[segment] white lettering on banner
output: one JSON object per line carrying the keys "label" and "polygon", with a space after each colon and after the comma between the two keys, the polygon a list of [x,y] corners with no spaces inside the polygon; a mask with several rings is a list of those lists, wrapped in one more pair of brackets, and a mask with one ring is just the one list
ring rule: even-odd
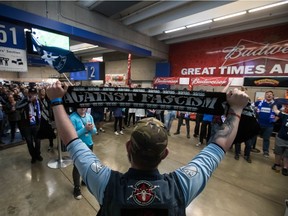
{"label": "white lettering on banner", "polygon": [[220,86],[227,85],[228,81],[228,78],[224,77],[207,78],[203,77],[195,77],[197,78],[192,78],[191,81],[191,85],[195,86],[196,85],[203,85],[216,86]]}
{"label": "white lettering on banner", "polygon": [[[265,45],[258,48],[247,47],[244,45],[239,45],[232,48],[224,48],[224,53],[225,51],[227,52],[228,50],[228,54],[225,57],[226,60],[231,59],[235,59],[243,57],[247,57],[266,56],[278,54],[278,53],[283,54],[287,54],[288,52],[288,45],[283,40],[282,46],[278,43],[274,45],[268,44]],[[252,42],[250,43],[254,43],[256,42]]]}
{"label": "white lettering on banner", "polygon": [[207,67],[203,68],[184,68],[181,70],[181,74],[184,75],[213,75],[215,71],[216,67]]}

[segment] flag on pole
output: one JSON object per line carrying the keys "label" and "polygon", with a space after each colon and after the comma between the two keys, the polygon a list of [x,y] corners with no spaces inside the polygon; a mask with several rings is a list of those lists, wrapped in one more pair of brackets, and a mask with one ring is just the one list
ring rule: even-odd
{"label": "flag on pole", "polygon": [[49,65],[60,73],[81,71],[85,70],[85,67],[83,63],[75,56],[73,52],[58,47],[46,46],[41,44],[31,35],[32,44],[34,45],[38,53],[44,61],[48,63]]}
{"label": "flag on pole", "polygon": [[131,87],[131,83],[132,85],[131,80],[131,55],[129,52],[128,57],[128,67],[127,72],[126,85],[130,87]]}

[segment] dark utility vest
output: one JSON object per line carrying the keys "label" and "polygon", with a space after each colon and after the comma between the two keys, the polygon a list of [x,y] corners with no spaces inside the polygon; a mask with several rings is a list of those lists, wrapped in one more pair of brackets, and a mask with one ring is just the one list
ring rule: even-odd
{"label": "dark utility vest", "polygon": [[112,170],[110,178],[105,191],[103,204],[97,216],[147,216],[145,215],[154,216],[185,216],[185,210],[184,197],[175,174],[167,174],[161,175],[158,170],[146,172],[140,171],[134,169],[130,169],[127,173],[123,174]]}

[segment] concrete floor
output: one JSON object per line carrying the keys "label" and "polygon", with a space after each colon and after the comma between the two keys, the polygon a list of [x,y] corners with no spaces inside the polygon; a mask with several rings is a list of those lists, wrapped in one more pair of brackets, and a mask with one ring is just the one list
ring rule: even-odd
{"label": "concrete floor", "polygon": [[[57,149],[52,152],[47,152],[48,140],[43,140],[41,148],[44,161],[31,165],[30,159],[26,145],[21,145],[0,151],[0,189],[1,193],[0,206],[0,216],[19,216],[55,216],[77,215],[95,216],[100,207],[93,196],[88,192],[87,188],[82,187],[83,200],[78,201],[73,198],[72,165],[59,169],[52,169],[47,166],[48,162],[59,157]],[[261,153],[252,153],[252,164],[247,163],[241,156],[239,161],[235,161],[233,150],[231,150],[215,172],[204,191],[190,204],[186,211],[188,216],[283,216],[285,211],[284,200],[288,198],[288,178],[271,170],[274,158],[272,151],[269,158],[264,158]],[[129,168],[125,147],[125,143],[128,138],[132,128],[126,128],[123,135],[116,136],[113,132],[112,122],[105,124],[106,133],[94,136],[95,143],[94,152],[99,156],[103,163],[114,169],[124,172]],[[169,145],[170,153],[168,157],[159,167],[161,173],[169,172],[185,164],[203,148],[194,146],[199,141],[194,138],[186,139],[185,126],[182,126],[180,135],[172,135],[169,139]],[[261,149],[262,141],[259,137],[257,147]],[[174,121],[172,132],[174,132],[178,121]],[[191,122],[191,132],[193,136],[194,122]],[[274,137],[271,137],[271,149],[274,145]],[[64,157],[68,153],[63,153]]]}

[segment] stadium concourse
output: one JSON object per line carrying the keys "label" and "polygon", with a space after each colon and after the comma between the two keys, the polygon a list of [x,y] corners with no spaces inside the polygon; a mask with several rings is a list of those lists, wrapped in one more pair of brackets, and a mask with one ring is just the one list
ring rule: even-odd
{"label": "stadium concourse", "polygon": [[[56,148],[52,152],[48,152],[48,140],[41,140],[41,150],[44,161],[30,164],[30,157],[25,143],[0,151],[0,166],[1,172],[0,183],[0,189],[2,193],[2,198],[0,202],[0,215],[42,216],[63,215],[76,215],[95,216],[100,207],[95,199],[83,185],[82,188],[83,199],[79,200],[74,199],[73,194],[72,165],[59,169],[48,168],[48,162],[58,157],[58,152]],[[284,199],[287,199],[288,189],[287,177],[275,172],[271,168],[275,159],[272,153],[269,158],[263,157],[262,153],[251,153],[252,163],[248,163],[244,160],[242,155],[238,161],[234,159],[234,149],[232,148],[227,154],[205,189],[188,207],[186,211],[188,216],[283,216],[285,211]],[[114,169],[125,172],[129,167],[125,146],[133,127],[124,129],[124,135],[115,136],[112,122],[106,122],[104,126],[106,132],[93,137],[95,145],[94,150],[104,164]],[[186,138],[186,128],[182,127],[179,135],[169,135],[169,144],[170,153],[160,166],[160,173],[169,172],[189,162],[204,146],[196,147],[198,139],[193,137],[189,139]],[[171,132],[176,131],[177,119],[172,124]],[[261,150],[262,140],[258,138],[257,147]],[[271,137],[271,147],[274,147],[274,137]],[[194,128],[194,120],[191,125],[191,132]],[[68,155],[64,151],[63,156]]]}

